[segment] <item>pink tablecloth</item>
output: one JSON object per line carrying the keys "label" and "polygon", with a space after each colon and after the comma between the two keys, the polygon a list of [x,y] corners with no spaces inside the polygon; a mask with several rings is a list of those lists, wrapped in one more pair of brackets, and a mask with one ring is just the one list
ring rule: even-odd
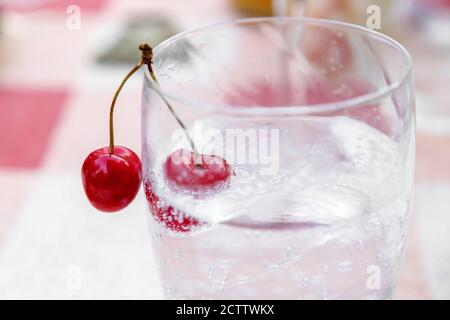
{"label": "pink tablecloth", "polygon": [[[108,33],[108,27],[131,12],[139,12],[143,6],[150,11],[170,13],[170,10],[200,15],[199,6],[188,6],[185,1],[152,1],[145,4],[140,1],[79,1],[82,12],[81,30],[66,29],[66,5],[77,1],[63,1],[57,4],[42,4],[33,9],[6,10],[3,19],[8,23],[7,36],[0,39],[0,189],[0,298],[160,298],[161,294],[152,259],[150,241],[145,224],[144,205],[142,195],[124,214],[108,217],[97,214],[87,203],[81,189],[79,172],[84,156],[93,149],[107,143],[107,111],[113,90],[125,70],[99,72],[92,62],[93,53],[100,47],[103,35]],[[450,297],[448,286],[450,275],[445,272],[450,242],[440,243],[442,250],[436,250],[429,236],[443,224],[448,225],[449,192],[450,188],[450,136],[436,136],[419,131],[418,141],[417,182],[415,212],[412,218],[405,259],[395,297],[402,299],[426,299],[436,297]],[[117,119],[117,142],[139,150],[139,131],[140,79],[136,78],[129,82],[120,100]],[[187,25],[201,24],[233,15],[221,1],[222,6],[215,18],[205,6],[205,20],[186,21]]]}

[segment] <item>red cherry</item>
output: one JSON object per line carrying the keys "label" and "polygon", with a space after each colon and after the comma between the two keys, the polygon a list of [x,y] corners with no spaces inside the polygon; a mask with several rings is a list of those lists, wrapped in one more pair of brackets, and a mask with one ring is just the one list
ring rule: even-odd
{"label": "red cherry", "polygon": [[194,152],[180,149],[172,153],[166,160],[164,164],[164,171],[170,187],[176,190],[186,191],[196,195],[201,195],[207,192],[217,190],[226,185],[229,180],[232,170],[229,164],[222,158],[218,156],[201,154],[197,155],[197,164]]}
{"label": "red cherry", "polygon": [[108,146],[97,150],[88,155],[83,164],[82,169],[82,180],[84,189],[87,196],[92,205],[99,210],[107,212],[112,212],[120,210],[126,207],[135,197],[139,189],[141,180],[141,163],[139,157],[132,151],[127,148],[119,146],[115,146],[113,155]]}
{"label": "red cherry", "polygon": [[167,205],[162,201],[161,202],[159,198],[153,190],[151,183],[147,179],[144,183],[145,194],[149,204],[151,213],[152,213],[154,218],[159,222],[167,229],[171,231],[181,233],[185,233],[189,232],[206,224],[206,223],[198,220],[176,209],[171,206]]}
{"label": "red cherry", "polygon": [[[198,163],[196,163],[194,153],[190,151],[179,149],[172,153],[166,160],[163,168],[170,187],[178,191],[186,191],[197,196],[206,194],[211,191],[215,191],[224,187],[229,180],[232,170],[230,166],[223,158],[213,155],[198,155]],[[197,219],[161,201],[153,190],[151,182],[147,180],[144,183],[145,192],[153,217],[167,229],[174,232],[183,233],[189,232],[206,224],[206,222]]]}

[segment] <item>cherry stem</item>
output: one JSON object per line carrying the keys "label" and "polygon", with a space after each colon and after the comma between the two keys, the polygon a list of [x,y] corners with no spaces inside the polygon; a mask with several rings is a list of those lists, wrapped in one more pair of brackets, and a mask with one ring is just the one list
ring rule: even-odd
{"label": "cherry stem", "polygon": [[[114,139],[113,118],[113,114],[116,101],[119,94],[124,85],[129,78],[143,65],[147,65],[151,76],[154,81],[159,85],[158,81],[152,67],[152,60],[153,56],[152,49],[148,44],[141,44],[138,49],[142,51],[141,60],[137,65],[132,68],[122,81],[115,94],[112,101],[110,109],[109,123],[110,133],[110,153],[113,154],[114,152]],[[190,144],[192,150],[194,154],[195,164],[201,164],[201,158],[197,150],[193,141],[188,132],[187,128],[165,97],[159,92],[155,90],[164,102],[171,113],[180,126],[183,130]]]}
{"label": "cherry stem", "polygon": [[114,134],[113,117],[114,109],[116,101],[124,85],[129,78],[142,66],[142,62],[132,68],[126,76],[122,81],[115,94],[112,101],[110,109],[109,121],[109,125],[110,147],[110,153],[114,155]]}
{"label": "cherry stem", "polygon": [[[173,108],[164,96],[159,92],[156,93],[162,98],[160,99],[162,99],[173,116],[183,130],[187,139],[188,139],[191,148],[195,156],[196,162],[197,163],[199,153],[198,152],[192,139],[189,134],[186,126],[185,125],[176,113]],[[153,80],[159,85],[159,83],[153,70],[149,64],[149,72]]]}

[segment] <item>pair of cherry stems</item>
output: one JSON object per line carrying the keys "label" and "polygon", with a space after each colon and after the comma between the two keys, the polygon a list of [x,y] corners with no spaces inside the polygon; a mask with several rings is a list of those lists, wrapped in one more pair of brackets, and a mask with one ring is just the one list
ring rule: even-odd
{"label": "pair of cherry stems", "polygon": [[[141,44],[138,49],[142,51],[141,60],[139,63],[132,68],[122,81],[114,95],[111,105],[110,109],[109,122],[109,127],[110,143],[109,145],[111,154],[114,154],[114,137],[113,116],[115,104],[118,97],[124,85],[131,76],[144,65],[147,65],[151,76],[155,83],[159,85],[158,81],[152,67],[152,60],[153,56],[152,49],[148,44]],[[201,160],[199,154],[191,137],[190,136],[186,127],[173,108],[164,96],[159,92],[155,90],[164,102],[171,113],[180,126],[183,130],[190,144],[194,157],[195,164],[200,164]]]}

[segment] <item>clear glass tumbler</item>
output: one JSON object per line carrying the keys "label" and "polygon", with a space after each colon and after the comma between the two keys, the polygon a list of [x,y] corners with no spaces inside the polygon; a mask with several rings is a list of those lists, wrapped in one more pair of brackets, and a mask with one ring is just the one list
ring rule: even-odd
{"label": "clear glass tumbler", "polygon": [[[173,299],[384,299],[392,296],[398,277],[404,250],[413,185],[415,158],[415,115],[410,56],[400,44],[381,34],[351,24],[304,18],[256,18],[223,23],[179,34],[154,49],[154,70],[159,82],[154,82],[147,70],[144,78],[142,124],[144,185],[150,211],[149,222],[165,297]],[[223,157],[233,170],[226,184],[200,193],[172,187],[164,162],[177,149],[192,150],[189,141],[162,98],[170,104],[186,127],[198,153]]]}

